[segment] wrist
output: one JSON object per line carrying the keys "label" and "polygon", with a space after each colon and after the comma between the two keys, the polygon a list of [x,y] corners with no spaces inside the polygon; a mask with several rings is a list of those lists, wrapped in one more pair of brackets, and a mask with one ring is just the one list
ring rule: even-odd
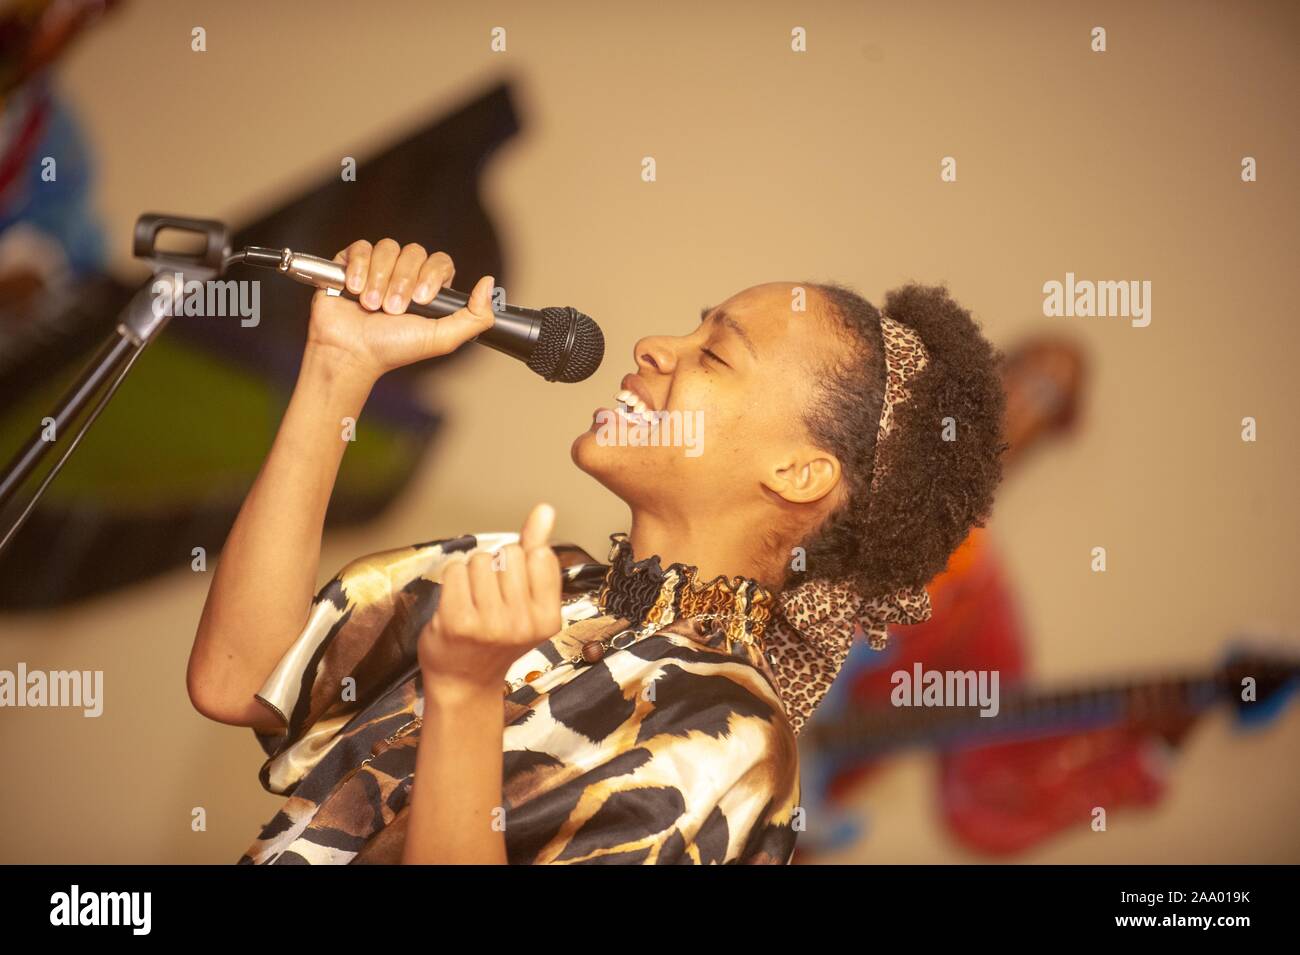
{"label": "wrist", "polygon": [[335,346],[309,341],[305,349],[299,377],[315,383],[321,383],[330,388],[366,396],[382,373],[349,353]]}
{"label": "wrist", "polygon": [[502,709],[504,679],[486,682],[441,674],[422,673],[423,692],[426,710],[432,709],[440,711],[458,711],[488,707]]}

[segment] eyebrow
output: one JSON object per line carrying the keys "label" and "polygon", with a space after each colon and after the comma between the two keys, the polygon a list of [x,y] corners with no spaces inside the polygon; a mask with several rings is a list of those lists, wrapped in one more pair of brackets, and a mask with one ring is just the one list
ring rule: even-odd
{"label": "eyebrow", "polygon": [[711,320],[726,327],[737,335],[747,349],[756,360],[760,357],[750,337],[741,325],[720,308],[715,311],[709,306],[701,308],[700,317],[701,322]]}

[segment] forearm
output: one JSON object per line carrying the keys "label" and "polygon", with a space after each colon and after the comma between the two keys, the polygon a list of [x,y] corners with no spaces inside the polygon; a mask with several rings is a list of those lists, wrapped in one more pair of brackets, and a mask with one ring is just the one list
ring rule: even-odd
{"label": "forearm", "polygon": [[506,864],[502,806],[504,709],[500,693],[491,689],[442,693],[426,679],[423,716],[413,787],[409,804],[409,818],[403,863],[468,864]]}
{"label": "forearm", "polygon": [[223,548],[195,638],[188,675],[191,698],[212,718],[241,723],[255,704],[251,697],[303,626],[314,593],[325,514],[345,447],[343,418],[358,418],[373,382],[341,357],[309,346],[290,401],[270,451],[242,507]]}

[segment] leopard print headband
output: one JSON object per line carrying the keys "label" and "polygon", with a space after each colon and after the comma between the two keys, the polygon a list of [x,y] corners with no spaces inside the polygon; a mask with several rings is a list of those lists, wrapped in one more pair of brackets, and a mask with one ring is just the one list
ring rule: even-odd
{"label": "leopard print headband", "polygon": [[[928,594],[923,587],[906,588],[871,598],[863,598],[848,581],[811,580],[781,593],[767,633],[766,646],[794,732],[798,734],[830,687],[848,654],[857,631],[863,632],[871,649],[882,650],[886,645],[889,626],[924,622],[932,613]],[[873,464],[871,494],[875,491],[887,467],[880,448],[893,426],[895,408],[909,396],[909,383],[928,363],[928,353],[916,331],[882,314],[881,325],[885,359],[886,383]]]}

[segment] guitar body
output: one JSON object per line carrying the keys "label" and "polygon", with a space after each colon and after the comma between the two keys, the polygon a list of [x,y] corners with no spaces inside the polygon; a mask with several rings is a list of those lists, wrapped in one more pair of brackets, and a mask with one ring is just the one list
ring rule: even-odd
{"label": "guitar body", "polygon": [[1158,751],[1163,744],[1142,728],[1119,726],[1048,738],[955,750],[941,755],[940,802],[943,819],[954,836],[965,845],[983,853],[1001,855],[1023,852],[1063,831],[1092,825],[1096,808],[1102,808],[1108,816],[1119,808],[1154,805],[1164,793],[1165,785]]}

